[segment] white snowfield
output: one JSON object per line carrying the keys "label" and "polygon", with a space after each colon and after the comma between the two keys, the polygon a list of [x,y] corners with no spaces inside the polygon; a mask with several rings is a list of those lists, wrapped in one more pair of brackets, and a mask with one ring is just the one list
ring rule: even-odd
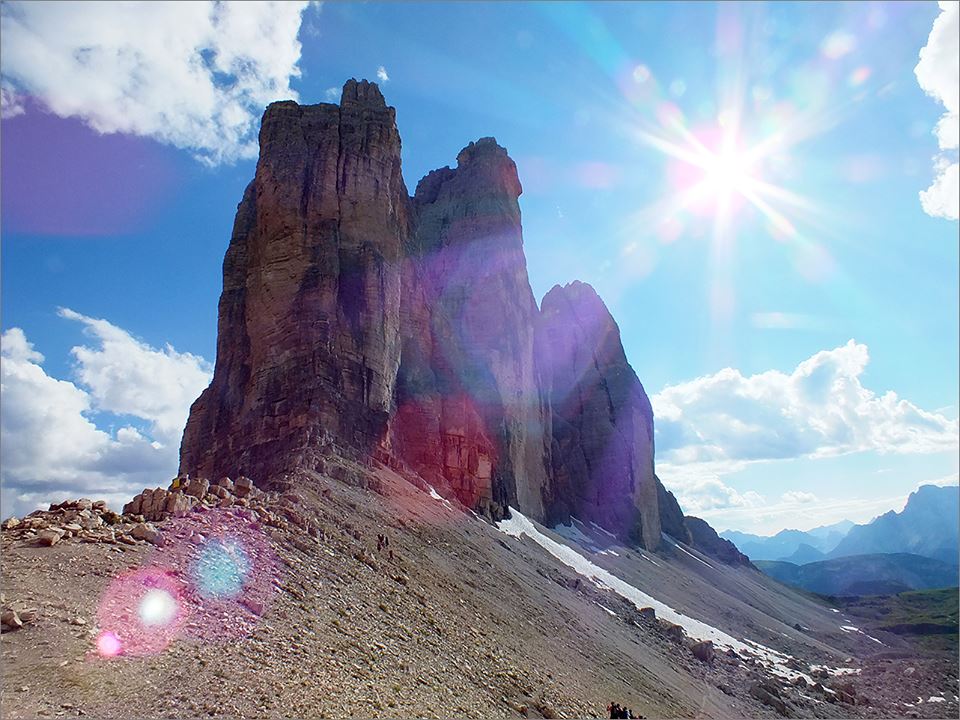
{"label": "white snowfield", "polygon": [[[638,608],[653,607],[659,617],[683,627],[689,637],[698,640],[710,640],[721,650],[732,649],[738,653],[756,658],[773,674],[786,678],[801,676],[811,684],[818,682],[810,676],[786,667],[786,663],[792,656],[781,653],[749,639],[740,640],[704,622],[683,614],[595,564],[571,547],[555,541],[543,533],[536,523],[511,507],[511,518],[497,522],[497,528],[504,533],[517,538],[525,536],[537,543],[558,560],[603,589],[611,590],[634,604]],[[841,668],[838,672],[857,672],[852,669]]]}
{"label": "white snowfield", "polygon": [[884,643],[878,639],[869,635],[858,628],[854,626],[849,625],[840,626],[841,631],[846,632],[855,632],[863,635],[873,641],[879,644],[884,645]]}
{"label": "white snowfield", "polygon": [[433,486],[428,485],[429,489],[430,496],[434,499],[442,503],[447,507],[452,509],[452,505],[448,500],[444,498],[437,492]]}

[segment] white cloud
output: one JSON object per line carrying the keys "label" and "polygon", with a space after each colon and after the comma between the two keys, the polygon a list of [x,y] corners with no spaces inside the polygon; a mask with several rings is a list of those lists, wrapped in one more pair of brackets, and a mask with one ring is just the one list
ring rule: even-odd
{"label": "white cloud", "polygon": [[336,87],[331,87],[326,89],[325,93],[325,97],[327,101],[332,102],[337,102],[341,95],[341,89]]}
{"label": "white cloud", "polygon": [[934,165],[937,175],[932,185],[926,190],[919,193],[923,210],[929,215],[935,217],[940,217],[950,220],[957,220],[960,214],[960,163],[951,162],[942,156],[935,159]]}
{"label": "white cloud", "polygon": [[813,493],[802,491],[789,491],[782,494],[782,499],[785,503],[806,504],[817,502],[818,500],[817,496]]}
{"label": "white cloud", "polygon": [[15,117],[19,115],[24,114],[25,110],[23,103],[22,98],[5,78],[0,80],[0,118],[5,119]]}
{"label": "white cloud", "polygon": [[390,79],[388,74],[384,66],[382,64],[377,68],[376,75],[380,83],[387,83]]}
{"label": "white cloud", "polygon": [[300,44],[297,36],[306,2],[96,2],[70,3],[4,2],[0,27],[4,39],[0,49],[5,85],[3,102],[17,108],[16,95],[28,94],[62,117],[79,117],[99,132],[140,134],[193,152],[198,158],[212,164],[256,156],[256,129],[264,107],[273,100],[296,98],[289,81],[299,75]]}
{"label": "white cloud", "polygon": [[868,348],[851,340],[845,346],[817,353],[800,363],[790,374],[773,370],[748,377],[729,367],[714,374],[667,388],[650,398],[654,409],[658,476],[676,494],[685,513],[714,517],[747,517],[762,511],[772,523],[800,506],[819,501],[811,492],[787,491],[777,504],[768,504],[756,491],[738,491],[725,483],[724,478],[754,463],[801,458],[821,458],[865,451],[906,454],[956,451],[960,434],[959,421],[920,408],[890,392],[879,395],[861,385],[861,377],[869,361]]}
{"label": "white cloud", "polygon": [[62,317],[82,323],[86,333],[98,342],[98,347],[77,346],[70,351],[77,361],[77,379],[89,389],[97,409],[120,415],[128,415],[149,420],[153,436],[179,443],[190,405],[210,381],[212,369],[203,358],[187,353],[179,353],[168,344],[163,350],[155,349],[137,340],[125,331],[104,320],[91,318],[65,308],[58,311]]}
{"label": "white cloud", "polygon": [[933,183],[927,190],[920,193],[921,204],[925,212],[931,216],[957,220],[960,215],[960,171],[955,152],[960,146],[960,2],[939,2],[941,12],[935,20],[926,44],[920,51],[920,59],[914,71],[920,86],[926,93],[944,105],[946,111],[937,124],[935,131],[940,149],[944,152],[934,159],[934,168],[937,174]]}
{"label": "white cloud", "polygon": [[[0,338],[0,391],[4,400],[0,409],[0,441],[3,447],[1,478],[3,514],[23,513],[52,501],[81,496],[106,499],[116,509],[144,487],[163,484],[177,471],[180,434],[191,402],[210,381],[210,366],[201,358],[168,347],[157,351],[107,322],[64,310],[61,316],[81,323],[96,342],[96,347],[78,346],[72,352],[77,361],[77,383],[50,377],[42,367],[43,356],[34,349],[20,328],[10,328]],[[128,424],[114,430],[97,427],[96,412],[105,411],[143,425],[143,430]]]}
{"label": "white cloud", "polygon": [[868,348],[851,340],[845,346],[818,353],[800,363],[790,375],[774,370],[747,377],[728,367],[718,373],[666,388],[651,399],[655,411],[658,457],[673,464],[683,462],[768,460],[798,457],[823,457],[867,450],[902,453],[921,453],[954,450],[958,445],[958,421],[924,410],[888,391],[880,396],[861,384],[860,378],[869,361]]}
{"label": "white cloud", "polygon": [[915,489],[919,489],[921,487],[926,485],[945,486],[952,486],[960,484],[960,472],[954,472],[954,473],[930,480],[918,482]]}
{"label": "white cloud", "polygon": [[705,517],[715,512],[737,508],[759,508],[765,504],[764,498],[755,491],[740,492],[726,484],[720,477],[720,473],[729,472],[729,468],[721,465],[714,467],[707,464],[695,466],[669,465],[662,466],[658,471],[663,481],[675,494],[684,514]]}

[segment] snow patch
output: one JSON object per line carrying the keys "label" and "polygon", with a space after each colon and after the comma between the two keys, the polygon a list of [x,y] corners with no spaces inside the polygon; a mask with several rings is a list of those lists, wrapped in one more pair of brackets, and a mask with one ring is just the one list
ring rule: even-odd
{"label": "snow patch", "polygon": [[840,626],[840,629],[847,632],[862,632],[857,627],[849,625],[843,625],[845,626]]}
{"label": "snow patch", "polygon": [[443,503],[447,507],[452,509],[452,505],[447,499],[443,497],[437,492],[433,486],[428,485],[429,489],[429,493],[432,498],[438,501]]}
{"label": "snow patch", "polygon": [[741,641],[702,621],[686,616],[595,564],[572,548],[555,541],[540,531],[535,523],[515,509],[510,507],[510,518],[497,522],[496,527],[502,532],[516,538],[526,536],[539,545],[561,562],[594,582],[599,588],[611,590],[634,603],[637,608],[654,607],[658,617],[681,626],[691,638],[698,640],[711,640],[719,649],[732,649],[739,653],[756,657],[774,674],[790,680],[800,674],[811,685],[816,682],[811,677],[787,668],[785,664],[792,656],[781,653],[749,639]]}
{"label": "snow patch", "polygon": [[582,546],[591,546],[595,545],[594,540],[582,532],[574,523],[575,522],[572,518],[569,525],[559,524],[551,529],[557,534]]}
{"label": "snow patch", "polygon": [[942,697],[938,696],[932,696],[928,698],[927,702],[936,703],[942,702],[946,702],[946,699]]}
{"label": "snow patch", "polygon": [[591,522],[590,524],[593,529],[598,532],[609,537],[614,540],[618,540],[617,536],[595,523]]}
{"label": "snow patch", "polygon": [[599,603],[595,603],[595,604],[609,614],[615,617],[617,616],[617,613],[614,611]]}
{"label": "snow patch", "polygon": [[812,671],[824,670],[835,676],[852,675],[857,675],[861,673],[861,668],[851,668],[845,667],[831,668],[825,665],[810,665],[811,672]]}
{"label": "snow patch", "polygon": [[655,565],[659,567],[662,567],[662,565],[654,560],[653,559],[653,558],[642,552],[639,552],[640,556],[649,561]]}
{"label": "snow patch", "polygon": [[704,565],[709,568],[713,569],[711,565],[687,550],[683,546],[678,543],[674,543],[674,547],[680,550],[690,557]]}

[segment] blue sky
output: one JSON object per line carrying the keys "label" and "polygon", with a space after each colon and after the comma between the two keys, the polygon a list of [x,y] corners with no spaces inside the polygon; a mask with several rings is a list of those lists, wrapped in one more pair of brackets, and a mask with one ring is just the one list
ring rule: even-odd
{"label": "blue sky", "polygon": [[[600,3],[356,3],[220,9],[198,3],[96,13],[78,27],[69,7],[41,10],[9,2],[3,8],[2,295],[4,342],[4,505],[15,509],[81,489],[115,498],[175,473],[178,420],[207,377],[214,353],[221,264],[237,203],[254,172],[256,123],[266,101],[294,96],[307,103],[336,99],[347,77],[377,79],[398,117],[408,191],[430,169],[454,163],[458,150],[476,138],[493,134],[518,163],[528,269],[538,300],[552,285],[578,279],[593,283],[620,325],[625,349],[657,411],[657,472],[688,509],[718,526],[771,533],[786,526],[810,527],[847,517],[858,522],[895,507],[922,481],[957,482],[958,256],[956,201],[956,6],[859,2],[810,4]],[[125,26],[138,27],[139,76],[113,53]],[[75,444],[41,437],[66,433]],[[677,210],[696,191],[700,199]]]}

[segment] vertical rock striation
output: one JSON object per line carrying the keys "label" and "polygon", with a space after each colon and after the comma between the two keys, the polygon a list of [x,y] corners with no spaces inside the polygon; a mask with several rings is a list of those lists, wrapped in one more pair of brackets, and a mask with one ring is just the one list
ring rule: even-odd
{"label": "vertical rock striation", "polygon": [[344,87],[341,103],[301,106],[293,102],[272,103],[265,112],[260,133],[260,156],[255,176],[240,204],[223,268],[223,289],[219,307],[217,357],[213,382],[193,405],[181,445],[181,470],[211,478],[244,474],[265,482],[286,470],[310,465],[324,443],[370,452],[383,438],[391,408],[400,350],[399,322],[400,254],[408,233],[408,198],[400,170],[400,141],[393,108],[387,107],[377,85],[350,80]]}
{"label": "vertical rock striation", "polygon": [[617,324],[592,287],[578,281],[562,287],[557,285],[542,299],[541,340],[538,352],[546,377],[552,411],[552,426],[554,442],[553,472],[564,499],[562,510],[584,521],[592,521],[622,536],[629,536],[651,550],[660,544],[661,531],[657,482],[654,476],[652,408],[643,387],[625,357]]}
{"label": "vertical rock striation", "polygon": [[509,504],[542,519],[546,500],[549,496],[549,416],[534,359],[534,333],[538,311],[529,283],[523,249],[518,198],[522,191],[515,164],[493,138],[483,138],[460,151],[456,169],[445,168],[431,172],[419,182],[413,201],[414,222],[403,279],[401,321],[403,349],[396,389],[397,416],[392,424],[395,450],[429,481],[449,486],[465,504],[499,518]]}
{"label": "vertical rock striation", "polygon": [[263,116],[257,170],[240,203],[223,267],[215,373],[212,383],[193,404],[181,446],[181,473],[210,479],[244,475],[265,486],[319,468],[327,454],[400,463],[474,510],[497,520],[512,506],[548,524],[575,516],[655,549],[662,530],[685,543],[692,539],[678,504],[653,475],[653,421],[650,402],[624,354],[617,325],[593,289],[579,282],[552,289],[538,310],[527,275],[518,199],[522,191],[515,164],[492,137],[471,143],[457,156],[457,166],[429,172],[410,199],[401,176],[400,139],[394,114],[374,83],[347,81],[340,104],[271,103]]}

